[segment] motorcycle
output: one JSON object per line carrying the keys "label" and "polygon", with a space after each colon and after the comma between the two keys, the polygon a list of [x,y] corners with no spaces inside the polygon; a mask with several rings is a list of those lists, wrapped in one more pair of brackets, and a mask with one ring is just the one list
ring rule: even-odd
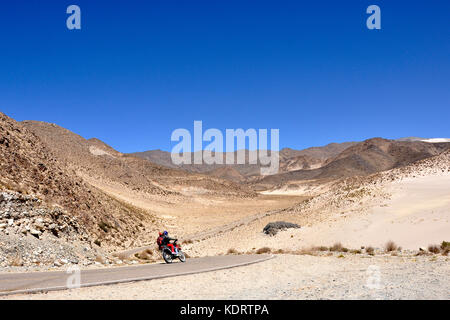
{"label": "motorcycle", "polygon": [[186,257],[184,253],[181,250],[181,246],[176,242],[179,241],[175,239],[173,243],[169,243],[165,246],[162,249],[162,255],[165,262],[169,264],[173,262],[173,260],[178,258],[180,261],[184,263],[186,261]]}

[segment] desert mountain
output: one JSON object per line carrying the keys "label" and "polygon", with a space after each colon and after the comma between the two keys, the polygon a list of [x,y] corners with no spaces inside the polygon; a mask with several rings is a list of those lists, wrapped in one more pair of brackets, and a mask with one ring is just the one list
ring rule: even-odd
{"label": "desert mountain", "polygon": [[326,160],[320,168],[309,170],[298,170],[287,172],[265,177],[254,183],[259,189],[268,188],[271,186],[280,186],[285,184],[308,180],[330,180],[355,176],[362,176],[395,168],[404,166],[419,160],[437,155],[450,148],[450,143],[430,143],[422,141],[398,141],[379,138],[373,138],[351,146],[335,156]]}
{"label": "desert mountain", "polygon": [[[28,210],[19,210],[16,216],[9,220],[7,228],[12,227],[11,232],[17,231],[15,227],[22,227],[21,233],[25,236],[35,229],[34,236],[45,235],[51,231],[58,236],[59,232],[54,228],[49,229],[51,225],[58,226],[61,221],[70,221],[69,225],[75,225],[72,221],[76,221],[76,226],[72,235],[79,240],[113,247],[124,246],[137,239],[146,239],[150,230],[157,227],[155,218],[150,214],[110,197],[99,190],[87,184],[69,167],[57,157],[45,142],[24,126],[0,112],[0,188],[5,192],[0,201],[5,208],[4,217],[11,217],[10,209],[25,203],[31,203],[28,198],[36,199],[35,203],[40,203],[41,211],[34,210],[32,205]],[[37,212],[33,219],[25,219],[24,213],[29,210]],[[70,146],[66,144],[61,147],[66,148],[69,153],[78,145]],[[55,210],[59,213],[54,215]]]}
{"label": "desert mountain", "polygon": [[87,181],[101,188],[101,184],[119,186],[126,190],[144,193],[148,195],[167,196],[180,196],[185,188],[200,188],[210,194],[217,194],[244,197],[253,196],[253,192],[240,185],[214,177],[197,174],[188,173],[182,170],[165,167],[135,156],[121,153],[98,139],[93,138],[88,140],[70,131],[55,124],[35,121],[24,121],[23,125],[38,136],[57,157],[61,161],[74,170]]}
{"label": "desert mountain", "polygon": [[[131,154],[146,159],[156,164],[171,168],[178,168],[190,172],[203,173],[228,180],[241,182],[247,179],[251,180],[260,175],[261,164],[249,164],[248,159],[252,153],[257,155],[257,151],[244,150],[246,164],[237,164],[227,165],[225,160],[229,153],[222,154],[224,164],[216,164],[210,165],[206,164],[185,164],[177,166],[172,162],[170,152],[159,150],[152,150],[148,151]],[[356,144],[356,142],[347,142],[345,143],[332,143],[322,147],[313,147],[302,150],[296,150],[288,148],[284,148],[279,152],[280,164],[280,172],[286,172],[303,169],[306,170],[318,168],[329,158],[337,155],[344,150],[349,147]],[[232,153],[234,158],[237,159],[237,151]],[[194,153],[190,154],[193,163]]]}

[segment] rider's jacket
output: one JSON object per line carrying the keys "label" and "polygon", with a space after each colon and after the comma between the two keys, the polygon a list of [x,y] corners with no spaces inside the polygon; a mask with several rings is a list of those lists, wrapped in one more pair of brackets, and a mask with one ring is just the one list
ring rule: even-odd
{"label": "rider's jacket", "polygon": [[168,236],[163,236],[162,243],[163,246],[167,245],[171,240],[177,240]]}

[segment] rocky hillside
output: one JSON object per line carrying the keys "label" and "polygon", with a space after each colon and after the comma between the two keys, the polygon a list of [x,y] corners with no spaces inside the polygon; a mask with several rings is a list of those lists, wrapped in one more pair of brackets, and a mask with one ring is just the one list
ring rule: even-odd
{"label": "rocky hillside", "polygon": [[132,155],[122,154],[103,142],[94,138],[88,140],[70,131],[55,124],[35,121],[25,121],[21,123],[40,138],[59,160],[78,173],[84,174],[102,181],[112,182],[132,191],[141,192],[152,195],[165,196],[177,196],[183,188],[195,187],[205,189],[208,193],[242,197],[251,197],[255,194],[243,186],[214,177],[188,173],[182,170],[165,167]]}
{"label": "rocky hillside", "polygon": [[[1,231],[26,237],[30,236],[38,238],[45,235],[51,235],[58,238],[66,233],[62,232],[68,227],[73,227],[70,234],[80,241],[112,248],[126,246],[132,242],[145,240],[149,235],[150,230],[156,229],[157,220],[150,214],[114,199],[87,184],[55,156],[49,148],[34,134],[21,124],[1,113],[0,114],[0,189],[8,193],[19,194],[25,197],[29,196],[38,200],[32,202],[38,204],[39,209],[29,208],[31,199],[25,200],[17,196],[9,196],[5,194],[0,198],[0,202],[2,211],[0,223],[3,227]],[[24,202],[26,207],[21,207]]]}

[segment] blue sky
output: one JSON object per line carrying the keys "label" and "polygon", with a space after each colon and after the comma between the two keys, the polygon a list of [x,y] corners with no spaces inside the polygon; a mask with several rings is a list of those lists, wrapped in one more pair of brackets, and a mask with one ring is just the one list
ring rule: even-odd
{"label": "blue sky", "polygon": [[[170,142],[170,135],[175,128],[193,129],[193,120],[202,120],[204,128],[280,128],[280,146],[300,149],[334,142],[353,141],[377,136],[396,138],[407,136],[450,137],[450,1],[444,1],[243,1],[150,0],[144,1],[29,1],[16,0],[0,3],[0,111],[18,120],[30,119],[56,123],[87,138],[97,137],[123,152],[141,151],[158,148],[169,151],[174,144]],[[80,5],[82,13],[82,30],[72,32],[66,28],[66,7],[71,4]],[[381,7],[381,30],[367,30],[365,9],[373,3]]]}

